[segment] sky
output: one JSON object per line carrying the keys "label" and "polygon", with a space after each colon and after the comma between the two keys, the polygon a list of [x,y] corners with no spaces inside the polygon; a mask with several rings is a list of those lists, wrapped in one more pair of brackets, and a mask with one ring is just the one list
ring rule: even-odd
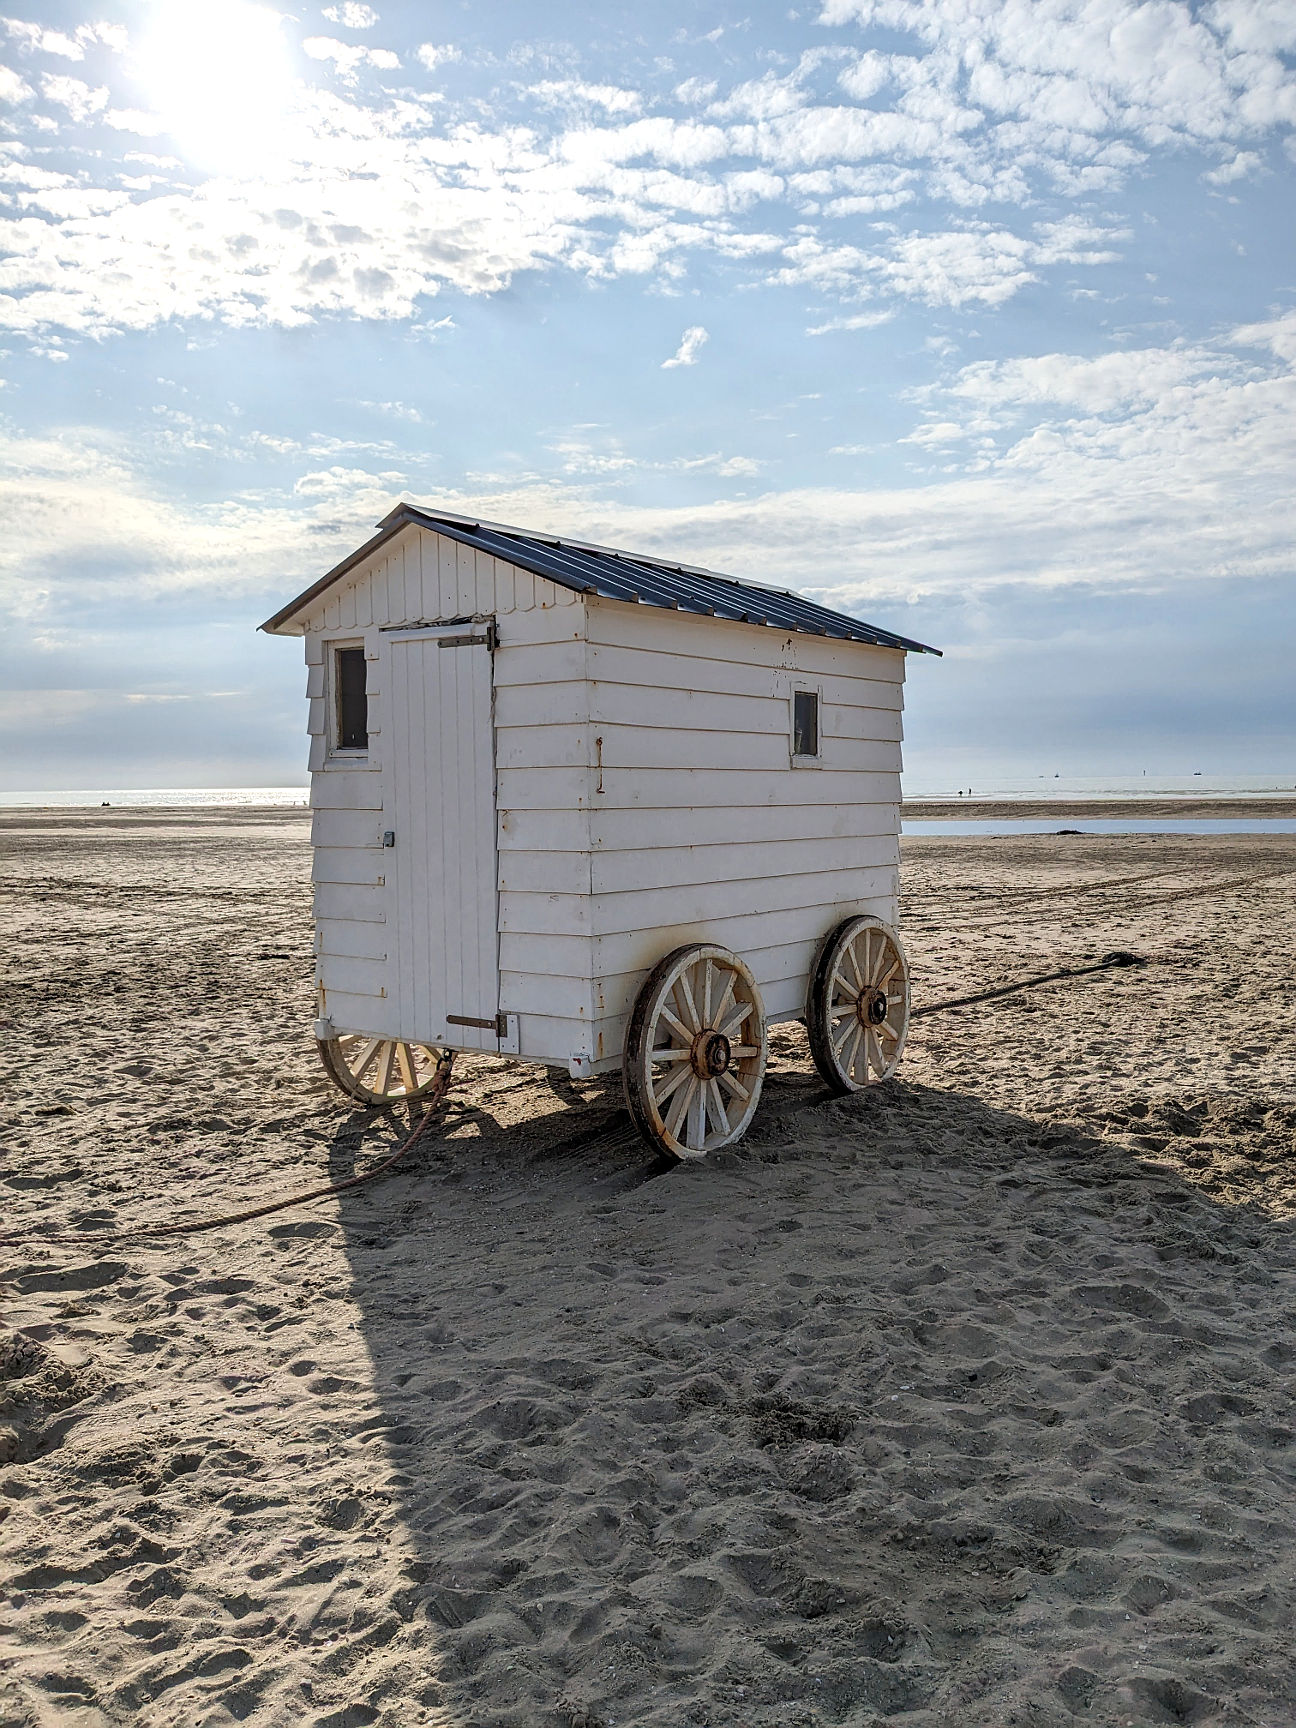
{"label": "sky", "polygon": [[1271,774],[1296,784],[1296,511],[1296,7],[1288,0],[816,0],[806,5],[342,1],[288,11],[246,0],[15,1],[0,39],[0,790],[291,784],[306,778],[301,646],[256,633],[255,625],[361,543],[401,497],[787,586],[946,651],[909,660],[906,762],[911,786],[928,790],[1033,774]]}

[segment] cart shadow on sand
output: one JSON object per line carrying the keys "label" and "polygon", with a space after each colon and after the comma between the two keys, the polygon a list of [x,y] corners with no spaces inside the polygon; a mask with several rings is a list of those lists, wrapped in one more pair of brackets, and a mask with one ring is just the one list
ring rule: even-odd
{"label": "cart shadow on sand", "polygon": [[[1277,1629],[1290,1620],[1294,1589],[1282,1556],[1296,1509],[1290,1408],[1280,1371],[1291,1360],[1287,1231],[1247,1200],[1222,1202],[1151,1154],[1171,1119],[1108,1124],[1111,1140],[905,1081],[843,1099],[786,1065],[774,1072],[748,1140],[697,1166],[646,1161],[613,1082],[460,1093],[440,1132],[385,1184],[342,1193],[338,1213],[381,1418],[365,1438],[375,1468],[336,1517],[371,1520],[395,1553],[384,1673],[330,1724],[360,1724],[415,1701],[447,1725],[746,1724],[1266,1722],[1291,1689]],[[355,1111],[335,1133],[329,1156],[335,1181],[366,1167],[393,1142],[393,1118]],[[1209,1144],[1210,1123],[1180,1112],[1179,1143]]]}

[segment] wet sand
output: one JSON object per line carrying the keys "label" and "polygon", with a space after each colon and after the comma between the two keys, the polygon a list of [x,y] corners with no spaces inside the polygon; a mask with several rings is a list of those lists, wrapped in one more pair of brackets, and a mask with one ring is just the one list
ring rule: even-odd
{"label": "wet sand", "polygon": [[[0,1724],[436,1725],[440,1728],[760,1728],[1296,1723],[1292,1670],[1296,1171],[1296,836],[917,839],[905,842],[905,921],[919,1006],[1126,948],[1147,962],[917,1020],[899,1080],[858,1098],[831,1100],[816,1081],[797,1027],[775,1029],[775,1060],[753,1134],[706,1165],[658,1175],[624,1120],[616,1083],[575,1084],[508,1061],[466,1061],[443,1132],[388,1179],[298,1211],[176,1242],[0,1247]],[[223,1211],[372,1166],[404,1130],[396,1118],[351,1109],[320,1070],[312,1045],[307,827],[301,812],[89,812],[0,815],[3,946],[0,1187],[5,1231],[98,1230]]]}
{"label": "wet sand", "polygon": [[907,800],[902,812],[906,820],[987,820],[1072,821],[1086,818],[1092,821],[1123,821],[1296,819],[1296,794],[1288,796],[1242,797],[1175,797],[1138,799],[998,800],[970,797],[939,800]]}

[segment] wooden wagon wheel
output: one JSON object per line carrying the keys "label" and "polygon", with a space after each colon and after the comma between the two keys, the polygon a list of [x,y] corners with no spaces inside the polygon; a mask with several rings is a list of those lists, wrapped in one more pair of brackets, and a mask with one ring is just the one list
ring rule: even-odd
{"label": "wooden wagon wheel", "polygon": [[903,1052],[909,1014],[908,961],[897,931],[874,916],[856,916],[841,923],[824,939],[813,969],[807,1003],[806,1021],[812,1057],[823,1080],[836,1092],[849,1093],[892,1076]]}
{"label": "wooden wagon wheel", "polygon": [[627,1106],[636,1126],[651,1145],[682,1159],[698,1159],[737,1140],[747,1130],[759,1098],[767,1056],[763,1003],[751,972],[737,956],[720,946],[686,945],[667,955],[651,972],[637,997],[626,1036],[623,1073]]}
{"label": "wooden wagon wheel", "polygon": [[343,1091],[367,1104],[378,1106],[415,1100],[423,1096],[432,1085],[444,1052],[428,1045],[356,1034],[346,1034],[316,1041],[324,1069]]}

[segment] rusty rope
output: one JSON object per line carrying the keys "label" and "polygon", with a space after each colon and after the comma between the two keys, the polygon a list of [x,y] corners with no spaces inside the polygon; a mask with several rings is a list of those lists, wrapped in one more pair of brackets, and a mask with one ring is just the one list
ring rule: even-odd
{"label": "rusty rope", "polygon": [[413,1129],[385,1160],[367,1172],[320,1188],[288,1196],[237,1212],[181,1223],[95,1233],[63,1233],[52,1235],[0,1236],[0,1246],[109,1243],[145,1238],[183,1236],[237,1224],[347,1191],[371,1182],[393,1169],[420,1140],[444,1105],[452,1079],[454,1051],[445,1051],[439,1058],[426,1098],[426,1107]]}

